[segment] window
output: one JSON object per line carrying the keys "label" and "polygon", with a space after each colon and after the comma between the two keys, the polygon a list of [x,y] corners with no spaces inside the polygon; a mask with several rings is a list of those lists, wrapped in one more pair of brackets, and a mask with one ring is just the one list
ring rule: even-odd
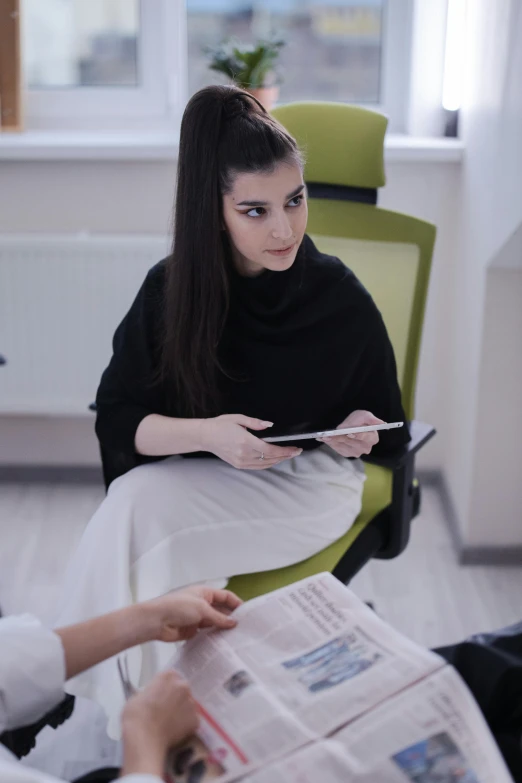
{"label": "window", "polygon": [[172,122],[180,103],[180,80],[184,70],[184,46],[177,43],[176,36],[181,30],[170,10],[174,3],[170,0],[24,0],[22,18],[27,127],[122,128],[130,129],[138,127],[153,129]]}
{"label": "window", "polygon": [[137,87],[139,83],[138,62],[138,52],[140,21],[138,0],[119,2],[112,0],[89,0],[88,5],[84,2],[55,2],[47,0],[26,0],[25,49],[27,53],[25,65],[26,82],[29,89],[65,87]]}
{"label": "window", "polygon": [[409,77],[413,0],[213,0],[24,0],[22,10],[23,61],[26,92],[25,127],[95,129],[163,129],[178,126],[188,96],[204,85],[219,82],[224,78],[209,69],[204,49],[232,36],[244,42],[274,34],[287,42],[279,58],[283,80],[280,89],[280,102],[307,99],[346,101],[378,108],[390,116],[390,129],[395,132],[405,131]]}
{"label": "window", "polygon": [[221,77],[208,69],[205,47],[214,45],[228,38],[236,38],[243,42],[251,42],[256,38],[274,35],[287,41],[279,57],[283,79],[280,89],[280,102],[311,99],[353,102],[384,110],[390,117],[390,128],[396,131],[404,130],[407,102],[412,9],[410,0],[317,0],[313,3],[302,0],[263,0],[247,2],[242,0],[187,0],[188,76],[190,94],[206,84],[218,82]]}

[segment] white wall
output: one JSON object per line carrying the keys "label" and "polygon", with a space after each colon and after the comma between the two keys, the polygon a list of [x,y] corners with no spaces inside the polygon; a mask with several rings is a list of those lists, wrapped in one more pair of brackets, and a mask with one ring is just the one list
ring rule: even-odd
{"label": "white wall", "polygon": [[[175,164],[171,162],[116,163],[52,162],[0,163],[0,233],[32,232],[64,233],[83,231],[102,233],[166,234],[170,230]],[[440,435],[426,449],[420,460],[421,467],[439,468],[443,460],[446,415],[439,381],[443,377],[448,335],[445,315],[448,296],[446,280],[451,268],[456,193],[458,186],[460,163],[394,162],[387,165],[387,184],[380,196],[380,205],[408,213],[433,222],[439,227],[426,318],[425,334],[419,373],[417,416],[436,425]],[[91,419],[14,418],[0,417],[0,464],[95,464],[98,458]]]}
{"label": "white wall", "polygon": [[[84,232],[119,234],[169,234],[174,193],[175,162],[61,162],[48,161],[44,162],[0,162],[0,233],[69,233]],[[93,414],[81,418],[23,417],[0,416],[0,464],[71,465],[95,465],[99,461],[97,444],[93,429]],[[92,379],[94,389],[98,379]]]}
{"label": "white wall", "polygon": [[175,161],[147,162],[70,162],[62,161],[22,162],[2,162],[0,164],[0,232],[65,233],[83,231],[98,233],[145,233],[165,234],[169,232],[174,193]]}
{"label": "white wall", "polygon": [[522,538],[522,371],[522,222],[496,256],[487,271],[483,337],[477,415],[478,442],[500,442],[492,465],[490,449],[477,448],[472,489],[470,543],[477,546],[492,544],[499,546],[520,546]]}
{"label": "white wall", "polygon": [[467,544],[474,546],[519,546],[522,542],[522,339],[522,231],[517,245],[521,263],[520,268],[489,268],[487,278],[482,354],[478,390],[475,456]]}
{"label": "white wall", "polygon": [[[443,395],[447,401],[447,437],[444,469],[449,489],[461,527],[461,537],[465,545],[497,545],[499,538],[493,526],[487,531],[476,515],[477,506],[488,503],[490,487],[496,480],[494,464],[498,453],[503,447],[500,435],[494,445],[484,443],[479,423],[480,368],[484,349],[491,348],[483,340],[487,269],[522,219],[522,18],[522,3],[518,0],[476,0],[468,5],[468,83],[462,120],[466,152],[462,170],[462,192],[457,223],[459,229],[451,266],[455,274],[447,281],[453,295],[450,352]],[[481,484],[478,479],[484,472],[478,459],[485,449],[491,466],[490,481]],[[517,542],[522,544],[522,524]]]}
{"label": "white wall", "polygon": [[416,216],[434,223],[437,227],[437,236],[429,290],[420,360],[417,390],[416,417],[437,427],[437,437],[420,453],[417,463],[421,469],[443,469],[448,426],[447,405],[444,393],[444,379],[447,371],[448,347],[451,340],[450,325],[447,315],[450,299],[448,281],[452,273],[456,227],[456,217],[460,178],[460,164],[407,163],[387,165],[387,184],[379,203],[384,207]]}

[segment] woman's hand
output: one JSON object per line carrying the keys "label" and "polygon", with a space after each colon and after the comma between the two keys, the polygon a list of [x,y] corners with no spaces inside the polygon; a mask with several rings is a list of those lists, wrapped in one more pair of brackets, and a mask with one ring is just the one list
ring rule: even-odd
{"label": "woman's hand", "polygon": [[285,460],[290,459],[302,453],[302,449],[291,447],[283,447],[265,442],[248,432],[247,428],[260,431],[272,426],[271,422],[266,422],[239,414],[226,414],[218,417],[207,419],[201,421],[201,440],[204,450],[214,454],[235,468],[247,470],[260,470],[269,468]]}
{"label": "woman's hand", "polygon": [[61,640],[65,657],[67,680],[85,670],[131,647],[154,640],[173,642],[192,638],[200,628],[215,627],[221,629],[235,628],[236,621],[228,615],[243,602],[228,590],[216,590],[202,585],[167,594],[158,598],[129,606],[105,615],[78,624],[54,630]]}
{"label": "woman's hand", "polygon": [[230,615],[242,602],[240,598],[228,590],[221,590],[203,586],[196,586],[167,594],[156,599],[151,600],[142,605],[152,619],[150,638],[166,642],[175,642],[189,639],[194,637],[200,629],[214,627],[221,629],[230,629],[236,626],[237,622]]}
{"label": "woman's hand", "polygon": [[122,729],[124,754],[122,775],[141,774],[156,775],[162,779],[168,751],[196,731],[199,721],[196,704],[192,696],[188,685],[177,672],[170,670],[157,675],[150,684],[128,701],[122,713]]}
{"label": "woman's hand", "polygon": [[[348,435],[334,436],[317,439],[329,446],[342,456],[359,458],[364,455],[368,455],[372,449],[379,441],[379,435],[377,431],[371,432],[359,433]],[[336,429],[342,429],[352,427],[358,427],[385,423],[368,411],[358,410],[351,413]]]}

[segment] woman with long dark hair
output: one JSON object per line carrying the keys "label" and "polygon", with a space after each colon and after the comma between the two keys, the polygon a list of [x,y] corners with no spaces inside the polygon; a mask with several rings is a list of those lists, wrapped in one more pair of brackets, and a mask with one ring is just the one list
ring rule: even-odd
{"label": "woman with long dark hair", "polygon": [[[408,440],[407,428],[383,433],[380,443],[376,433],[282,446],[265,442],[263,437],[404,419],[393,353],[383,321],[369,294],[340,260],[320,253],[306,234],[307,210],[302,156],[294,139],[247,93],[234,87],[214,86],[199,90],[188,103],[181,126],[173,251],[169,257],[152,268],[114,338],[114,353],[98,389],[96,431],[103,448],[125,455],[136,468],[112,482],[106,499],[89,523],[67,576],[61,625],[204,580],[224,585],[232,575],[278,568],[305,559],[329,545],[348,530],[360,511],[365,469],[358,458],[374,449],[392,450]],[[72,685],[71,691],[91,695],[115,709],[121,701],[115,668],[105,663]],[[143,682],[171,652],[157,648],[137,650],[130,664]]]}

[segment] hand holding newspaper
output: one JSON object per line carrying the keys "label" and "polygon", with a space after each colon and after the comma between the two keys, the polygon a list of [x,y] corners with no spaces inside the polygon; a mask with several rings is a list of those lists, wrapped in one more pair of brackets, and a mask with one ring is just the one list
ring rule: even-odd
{"label": "hand holding newspaper", "polygon": [[250,783],[385,783],[508,783],[512,780],[480,711],[458,674],[441,657],[420,647],[390,627],[333,576],[325,572],[246,603],[236,611],[237,628],[224,632],[204,632],[183,646],[172,664],[188,681],[199,705],[201,721],[197,734],[173,753],[164,779],[169,783],[246,780]]}

